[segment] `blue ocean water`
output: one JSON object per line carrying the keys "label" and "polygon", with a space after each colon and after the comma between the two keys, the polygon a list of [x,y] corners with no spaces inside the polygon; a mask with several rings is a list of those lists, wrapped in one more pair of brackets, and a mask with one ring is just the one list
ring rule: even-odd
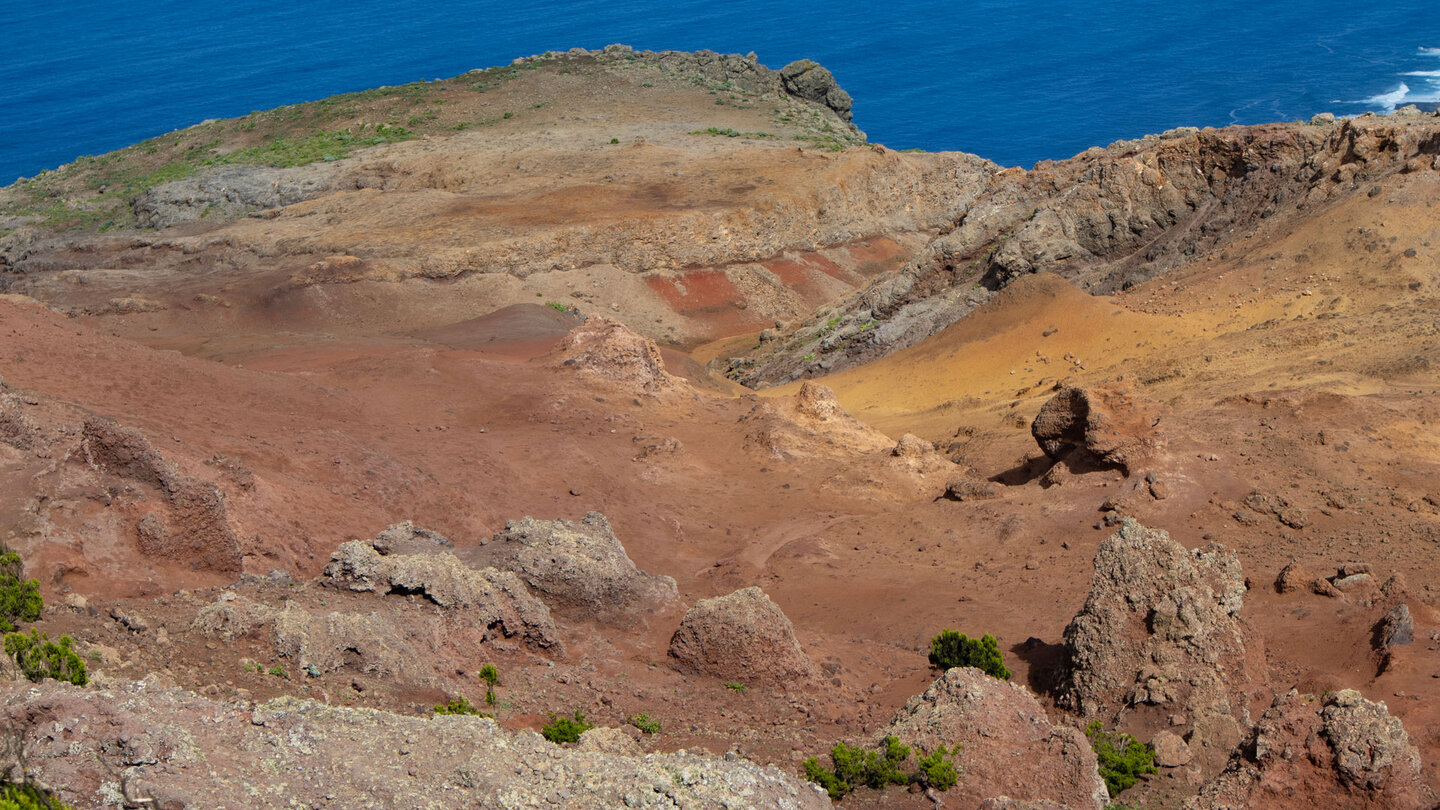
{"label": "blue ocean water", "polygon": [[387,0],[256,2],[252,0],[73,0],[45,3],[0,0],[0,111],[0,183],[205,120],[377,86],[452,75],[544,51],[624,42],[639,48],[753,52],[773,68],[804,56],[826,64],[856,99],[856,122],[873,140],[895,148],[960,149],[1013,166],[1069,156],[1090,146],[1182,125],[1219,125],[1305,118],[1319,111],[1352,114],[1414,102],[1440,103],[1440,18],[1433,0],[1388,0],[1382,3],[1276,0],[1071,0],[897,0],[884,4],[844,0],[807,4],[730,0],[573,0],[567,2],[451,0],[445,3]]}

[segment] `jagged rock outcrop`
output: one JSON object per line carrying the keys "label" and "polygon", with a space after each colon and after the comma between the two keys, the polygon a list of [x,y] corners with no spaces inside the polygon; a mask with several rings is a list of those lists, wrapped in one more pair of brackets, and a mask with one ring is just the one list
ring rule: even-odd
{"label": "jagged rock outcrop", "polygon": [[740,420],[746,427],[744,442],[746,449],[764,458],[852,457],[858,454],[875,454],[891,450],[895,445],[888,437],[848,414],[839,403],[831,389],[819,383],[808,381],[803,383],[793,400],[762,398]]}
{"label": "jagged rock outcrop", "polygon": [[[962,318],[1018,277],[1037,272],[1053,272],[1094,293],[1107,294],[1164,274],[1188,262],[1216,254],[1252,234],[1261,222],[1305,215],[1305,209],[1346,194],[1363,193],[1361,186],[1395,173],[1439,170],[1440,120],[1433,116],[1363,116],[1319,125],[1296,124],[1176,130],[1089,150],[1066,161],[1038,163],[1032,170],[1010,169],[994,174],[989,185],[922,254],[896,274],[875,280],[836,306],[790,326],[785,334],[765,343],[748,362],[736,366],[732,376],[752,388],[779,384],[823,372],[839,371],[913,345]],[[820,339],[828,323],[866,327],[837,342]]]}
{"label": "jagged rock outcrop", "polygon": [[1410,741],[1400,720],[1390,715],[1384,702],[1370,702],[1352,689],[1329,693],[1323,701],[1292,691],[1277,698],[1261,716],[1244,744],[1236,749],[1223,772],[1204,786],[1199,795],[1186,803],[1186,810],[1216,810],[1259,806],[1427,809],[1435,805],[1436,798],[1422,776],[1420,754]]}
{"label": "jagged rock outcrop", "polygon": [[823,104],[832,110],[844,120],[848,122],[853,119],[852,109],[853,103],[852,97],[840,87],[829,70],[808,59],[801,59],[787,65],[779,71],[781,82],[786,92],[799,98]]}
{"label": "jagged rock outcrop", "polygon": [[442,608],[453,609],[457,617],[478,628],[492,629],[507,638],[519,636],[541,648],[558,645],[558,638],[548,608],[531,594],[521,579],[514,572],[471,568],[450,553],[382,555],[368,542],[348,541],[337,548],[319,581],[319,585],[355,592],[413,594],[424,598]]}
{"label": "jagged rock outcrop", "polygon": [[751,586],[723,596],[697,601],[686,614],[669,642],[669,654],[678,670],[750,684],[761,684],[787,688],[802,684],[816,676],[816,669],[795,638],[792,624],[782,611],[759,587]]}
{"label": "jagged rock outcrop", "polygon": [[679,600],[674,578],[638,571],[603,514],[591,511],[581,521],[524,519],[511,521],[475,554],[483,564],[515,572],[552,607],[569,608],[586,617],[623,625],[636,621],[643,616],[672,606]]}
{"label": "jagged rock outcrop", "polygon": [[189,563],[194,569],[236,575],[241,571],[242,551],[239,539],[229,521],[223,493],[214,483],[182,474],[165,459],[140,432],[105,419],[95,418],[85,421],[81,446],[82,457],[92,468],[157,489],[165,505],[162,511],[143,515],[136,528],[140,553],[153,559],[174,563]]}
{"label": "jagged rock outcrop", "polygon": [[566,369],[571,369],[605,385],[652,395],[683,390],[687,386],[681,378],[671,375],[666,369],[659,349],[653,341],[631,331],[618,321],[602,316],[592,315],[565,336],[549,357],[551,364]]}
{"label": "jagged rock outcrop", "polygon": [[737,758],[688,753],[633,755],[555,746],[533,731],[508,731],[489,719],[469,716],[409,717],[375,710],[332,707],[317,701],[285,697],[256,706],[213,702],[153,680],[145,683],[104,682],[86,690],[56,683],[0,685],[0,711],[25,745],[28,775],[80,810],[125,806],[245,808],[303,806],[441,808],[503,808],[553,806],[580,808],[651,807],[823,810],[831,805],[819,789],[790,775]]}
{"label": "jagged rock outcrop", "polygon": [[[983,799],[1002,797],[1008,802],[1053,802],[1058,807],[1102,809],[1108,802],[1108,792],[1098,773],[1096,756],[1084,735],[1072,728],[1052,725],[1036,698],[1022,686],[990,677],[974,667],[951,668],[920,695],[912,697],[878,736],[893,735],[928,752],[941,745],[962,745],[953,757],[963,778],[945,797],[958,796],[962,806],[971,806]],[[998,807],[1030,807],[1036,805],[1000,803]]]}
{"label": "jagged rock outcrop", "polygon": [[161,229],[182,222],[212,218],[220,220],[233,219],[253,210],[275,208],[314,198],[333,190],[339,171],[335,164],[320,162],[304,166],[288,168],[240,165],[221,166],[202,170],[194,176],[157,185],[133,198],[130,203],[139,227]]}
{"label": "jagged rock outcrop", "polygon": [[1085,716],[1111,720],[1144,703],[1187,718],[1187,741],[1211,751],[1230,751],[1249,724],[1248,701],[1263,686],[1264,660],[1257,638],[1239,618],[1246,586],[1236,555],[1215,544],[1189,552],[1162,531],[1149,529],[1126,517],[1118,531],[1102,542],[1095,556],[1091,588],[1084,606],[1065,630],[1066,667],[1058,692],[1059,703]]}
{"label": "jagged rock outcrop", "polygon": [[1159,418],[1133,391],[1112,387],[1083,388],[1071,386],[1062,389],[1042,406],[1032,423],[1031,433],[1045,454],[1055,461],[1069,460],[1118,468],[1128,474],[1152,460],[1165,444],[1156,427]]}

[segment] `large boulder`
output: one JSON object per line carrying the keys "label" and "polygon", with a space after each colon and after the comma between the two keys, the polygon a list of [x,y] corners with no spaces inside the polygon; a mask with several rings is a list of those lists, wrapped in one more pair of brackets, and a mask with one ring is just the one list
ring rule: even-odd
{"label": "large boulder", "polygon": [[1293,691],[1277,698],[1261,716],[1245,743],[1235,749],[1224,771],[1205,785],[1198,796],[1186,803],[1186,810],[1218,810],[1242,807],[1331,807],[1418,810],[1435,806],[1436,797],[1423,778],[1419,753],[1410,741],[1400,720],[1390,715],[1384,702],[1371,702],[1352,689],[1331,693],[1321,702]]}
{"label": "large boulder", "polygon": [[1032,423],[1032,435],[1046,455],[1057,461],[1068,459],[1119,468],[1127,474],[1153,460],[1165,443],[1156,428],[1159,417],[1130,391],[1111,387],[1092,388],[1064,387],[1043,405]]}
{"label": "large boulder", "polygon": [[911,698],[879,736],[894,735],[904,742],[928,751],[958,743],[962,746],[953,757],[962,775],[959,785],[946,796],[958,795],[960,806],[970,807],[983,800],[1004,797],[995,807],[1026,807],[1061,806],[1099,810],[1108,804],[1108,791],[1098,773],[1096,756],[1084,735],[1072,728],[1052,725],[1035,697],[1024,687],[988,676],[974,667],[951,668],[919,696]]}
{"label": "large boulder", "polygon": [[285,697],[253,707],[216,702],[156,682],[106,683],[83,689],[51,681],[40,684],[0,682],[0,712],[17,750],[25,751],[26,776],[57,791],[57,798],[81,810],[121,807],[192,808],[331,807],[358,808],[506,808],[531,807],[604,808],[633,807],[827,810],[831,805],[823,792],[794,776],[735,757],[696,753],[638,755],[588,746],[567,749],[548,742],[532,730],[505,730],[492,719],[469,716],[411,717],[380,711],[329,706],[318,701]]}
{"label": "large boulder", "polygon": [[510,522],[476,553],[485,564],[515,572],[550,605],[574,609],[586,617],[610,623],[627,624],[645,614],[668,608],[679,600],[674,578],[646,573],[636,568],[603,513],[590,512],[580,521],[523,519]]}
{"label": "large boulder", "polygon": [[670,641],[669,654],[679,670],[745,683],[787,686],[812,679],[816,673],[814,664],[805,654],[795,637],[792,624],[778,606],[758,587],[752,586],[724,596],[701,600],[689,609]]}
{"label": "large boulder", "polygon": [[[1103,541],[1095,557],[1091,588],[1084,606],[1064,631],[1067,665],[1058,690],[1059,703],[1086,716],[1115,721],[1137,706],[1146,705],[1187,718],[1192,748],[1198,742],[1211,751],[1230,751],[1250,722],[1247,704],[1259,688],[1265,662],[1256,635],[1238,618],[1246,585],[1236,555],[1215,544],[1189,552],[1162,531],[1148,529],[1128,517],[1115,534]],[[1219,760],[1205,764],[1218,769]]]}
{"label": "large boulder", "polygon": [[801,59],[787,65],[779,71],[783,87],[787,93],[802,99],[823,104],[835,112],[845,121],[851,121],[853,117],[852,111],[853,101],[852,97],[840,87],[829,70],[809,59]]}

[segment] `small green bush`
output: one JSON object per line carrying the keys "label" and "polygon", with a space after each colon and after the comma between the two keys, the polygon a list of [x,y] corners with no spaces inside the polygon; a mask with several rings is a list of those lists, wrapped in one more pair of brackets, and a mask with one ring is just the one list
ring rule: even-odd
{"label": "small green bush", "polygon": [[640,713],[628,718],[627,722],[641,731],[646,734],[655,734],[661,732],[662,726],[658,721],[653,719],[646,713]]}
{"label": "small green bush", "polygon": [[88,674],[84,662],[71,648],[73,641],[70,636],[61,636],[58,643],[49,641],[47,636],[32,628],[28,636],[21,633],[9,633],[4,638],[5,652],[14,660],[23,675],[32,682],[39,682],[47,678],[82,686],[88,683]]}
{"label": "small green bush", "polygon": [[932,639],[929,659],[932,666],[942,671],[965,666],[974,667],[996,678],[1007,680],[1011,679],[1011,672],[1005,667],[998,643],[993,635],[986,634],[980,639],[970,639],[966,635],[946,629]]}
{"label": "small green bush", "polygon": [[492,689],[498,682],[498,669],[492,664],[486,664],[479,670],[479,677],[487,683]]}
{"label": "small green bush", "polygon": [[577,709],[573,714],[572,718],[560,717],[552,713],[549,715],[551,722],[541,727],[541,734],[548,740],[554,743],[576,742],[582,733],[593,728],[593,724],[585,722],[583,713]]}
{"label": "small green bush", "polygon": [[39,592],[37,580],[25,580],[23,576],[23,566],[17,553],[0,544],[0,632],[12,632],[18,629],[17,621],[32,622],[38,620],[43,608],[43,600]]}
{"label": "small green bush", "polygon": [[948,750],[942,745],[928,755],[920,756],[918,760],[919,769],[916,774],[917,780],[921,784],[944,792],[955,786],[958,780],[958,770],[954,762],[949,757],[959,752],[961,746],[957,743],[954,747]]}
{"label": "small green bush", "polygon": [[879,790],[891,785],[906,785],[913,782],[940,790],[948,790],[958,782],[958,770],[948,756],[959,750],[959,746],[949,749],[942,745],[936,751],[918,758],[919,767],[916,771],[907,773],[901,767],[910,757],[912,747],[902,744],[896,736],[886,736],[879,751],[838,743],[830,751],[832,768],[825,768],[814,756],[803,763],[806,778],[825,789],[833,801],[839,801],[856,787],[866,786]]}
{"label": "small green bush", "polygon": [[748,686],[741,682],[728,682],[724,684],[725,688],[729,689],[739,694],[744,694],[748,692]]}
{"label": "small green bush", "polygon": [[288,672],[284,666],[280,664],[276,664],[267,670],[267,674],[289,680],[289,676]]}
{"label": "small green bush", "polygon": [[1096,720],[1088,726],[1086,733],[1097,756],[1100,775],[1105,782],[1110,795],[1114,797],[1135,784],[1141,775],[1157,773],[1154,752],[1149,746],[1141,743],[1129,734],[1116,732],[1105,732],[1100,721]]}
{"label": "small green bush", "polygon": [[29,784],[0,783],[0,810],[74,810],[69,806],[39,788]]}
{"label": "small green bush", "polygon": [[464,697],[460,696],[453,699],[446,703],[435,705],[432,711],[434,715],[457,715],[486,716]]}

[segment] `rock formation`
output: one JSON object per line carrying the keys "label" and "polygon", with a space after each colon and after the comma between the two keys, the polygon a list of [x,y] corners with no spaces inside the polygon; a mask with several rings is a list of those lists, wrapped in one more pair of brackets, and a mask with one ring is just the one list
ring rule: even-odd
{"label": "rock formation", "polygon": [[[983,799],[1006,796],[1009,802],[1050,802],[1070,808],[1100,810],[1108,804],[1108,792],[1098,773],[1095,755],[1084,735],[1070,727],[1052,725],[1036,698],[1020,685],[990,677],[974,667],[951,668],[920,695],[912,698],[878,736],[895,735],[903,742],[931,752],[940,745],[962,745],[954,758],[961,774],[960,784],[946,796],[958,796],[964,807]],[[1033,806],[1001,803],[998,807]]]}
{"label": "rock formation", "polygon": [[533,596],[516,573],[489,568],[473,569],[449,553],[382,555],[370,543],[349,540],[336,549],[319,582],[323,586],[356,592],[415,594],[442,608],[451,609],[457,618],[479,629],[492,629],[505,637],[520,636],[540,647],[549,647],[559,642],[547,607]]}
{"label": "rock formation", "polygon": [[1186,803],[1187,810],[1208,810],[1264,806],[1426,809],[1433,807],[1437,799],[1422,777],[1420,757],[1399,720],[1390,715],[1384,702],[1370,702],[1352,689],[1329,693],[1323,701],[1292,691],[1277,698],[1261,716],[1244,744],[1235,751],[1223,772],[1204,786],[1199,796]]}
{"label": "rock formation", "polygon": [[1102,542],[1095,556],[1093,582],[1084,606],[1064,631],[1067,662],[1058,697],[1062,704],[1086,717],[1121,718],[1133,707],[1148,705],[1186,717],[1192,749],[1200,742],[1213,751],[1230,751],[1250,722],[1247,705],[1265,671],[1258,644],[1239,617],[1246,586],[1235,554],[1213,544],[1203,550],[1187,551],[1163,532],[1146,528],[1126,517],[1118,531]]}
{"label": "rock formation", "polygon": [[637,570],[604,515],[591,511],[579,523],[565,520],[542,521],[528,517],[507,523],[476,555],[483,564],[514,572],[551,607],[572,609],[581,615],[608,623],[629,624],[643,616],[676,604],[679,597],[672,577],[650,574]]}
{"label": "rock formation", "polygon": [[223,493],[211,482],[184,475],[162,457],[139,431],[99,418],[85,422],[81,450],[85,459],[94,469],[140,483],[159,491],[165,505],[161,512],[151,512],[142,517],[137,526],[138,546],[143,555],[170,563],[190,563],[195,569],[227,574],[240,573],[242,553],[238,537],[229,522]]}
{"label": "rock formation", "polygon": [[551,355],[553,364],[576,371],[604,385],[651,395],[683,390],[684,382],[666,371],[660,351],[654,342],[631,331],[619,322],[603,316],[590,316],[564,338]]}
{"label": "rock formation", "polygon": [[108,682],[86,690],[51,682],[0,687],[4,717],[27,752],[28,775],[80,810],[116,807],[259,807],[280,805],[437,808],[464,806],[499,808],[554,805],[578,808],[647,807],[825,809],[831,804],[814,786],[774,769],[734,758],[684,752],[638,756],[555,746],[533,731],[508,731],[489,719],[469,716],[412,717],[372,710],[331,707],[317,701],[285,697],[250,708],[240,704],[212,702],[153,679],[144,683]]}
{"label": "rock formation", "polygon": [[1153,459],[1163,446],[1163,440],[1155,427],[1160,418],[1150,408],[1139,402],[1136,393],[1112,387],[1092,388],[1065,387],[1043,405],[1032,423],[1031,432],[1041,449],[1052,459],[1117,467],[1128,474]]}
{"label": "rock formation", "polygon": [[701,600],[691,607],[670,640],[669,655],[680,670],[753,685],[759,684],[787,688],[811,679],[816,675],[816,669],[797,641],[790,621],[759,587],[751,586],[724,596]]}

